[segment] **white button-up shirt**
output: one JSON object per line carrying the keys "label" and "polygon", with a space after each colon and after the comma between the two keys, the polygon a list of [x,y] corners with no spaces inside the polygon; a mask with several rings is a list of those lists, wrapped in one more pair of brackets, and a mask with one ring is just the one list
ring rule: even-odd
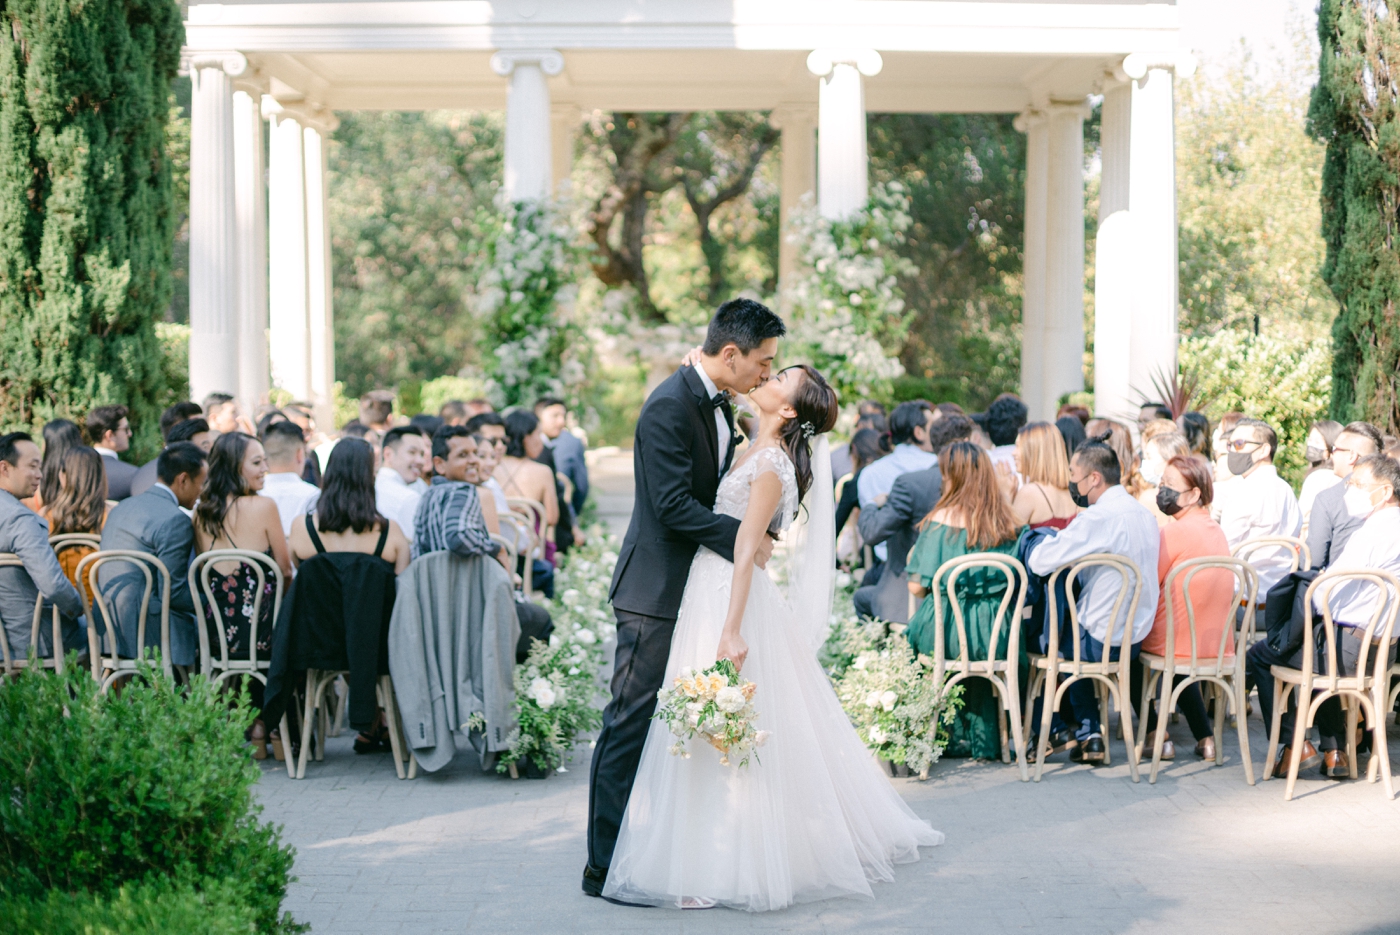
{"label": "white button-up shirt", "polygon": [[415,515],[423,493],[416,479],[414,483],[406,482],[396,470],[388,466],[378,469],[375,482],[376,508],[380,514],[398,524],[406,537],[413,541],[415,534]]}
{"label": "white button-up shirt", "polygon": [[[1140,595],[1133,619],[1131,643],[1140,643],[1151,630],[1157,608],[1159,587],[1157,577],[1160,535],[1155,517],[1119,484],[1102,493],[1098,501],[1082,512],[1063,530],[1035,547],[1029,557],[1029,568],[1035,574],[1044,576],[1089,554],[1110,553],[1127,557],[1135,563],[1142,577]],[[1109,638],[1109,619],[1120,589],[1121,575],[1115,570],[1104,565],[1085,569],[1076,579],[1084,584],[1078,604],[1079,622],[1088,634],[1105,645],[1117,645],[1122,633],[1122,614],[1126,613],[1127,599]]]}
{"label": "white button-up shirt", "polygon": [[[1250,539],[1268,536],[1284,536],[1297,537],[1301,534],[1302,516],[1297,499],[1290,485],[1280,477],[1272,464],[1261,464],[1248,475],[1234,478],[1229,484],[1228,493],[1223,502],[1218,522],[1225,534],[1231,551]],[[1260,576],[1259,593],[1261,597],[1290,571],[1291,555],[1285,547],[1259,550],[1245,557]]]}
{"label": "white button-up shirt", "polygon": [[[1388,506],[1371,515],[1349,539],[1340,556],[1329,566],[1328,571],[1345,570],[1380,569],[1400,577],[1400,506]],[[1364,628],[1369,622],[1378,596],[1376,586],[1362,581],[1350,581],[1338,584],[1328,592],[1327,597],[1335,623]],[[1316,606],[1318,592],[1313,592]]]}
{"label": "white button-up shirt", "polygon": [[290,536],[294,521],[299,517],[313,510],[318,502],[320,491],[317,487],[302,480],[298,474],[287,472],[279,472],[266,475],[260,495],[271,499],[276,503],[285,536]]}
{"label": "white button-up shirt", "polygon": [[[731,431],[721,407],[715,407],[713,411],[717,429],[717,459],[716,463],[720,466],[722,475],[725,466],[724,461],[727,453],[731,435]],[[695,369],[703,384],[707,393],[711,399],[720,392],[714,382],[704,370],[703,366],[697,365]]]}

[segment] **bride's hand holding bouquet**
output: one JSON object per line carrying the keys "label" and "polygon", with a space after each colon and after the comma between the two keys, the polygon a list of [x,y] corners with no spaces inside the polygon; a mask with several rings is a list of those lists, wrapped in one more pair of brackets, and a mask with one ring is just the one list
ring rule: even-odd
{"label": "bride's hand holding bouquet", "polygon": [[727,657],[700,672],[687,667],[674,679],[671,688],[663,687],[658,693],[658,707],[653,717],[665,722],[677,740],[669,749],[671,754],[688,758],[687,740],[697,735],[721,753],[720,765],[731,766],[731,757],[737,759],[739,766],[747,766],[750,755],[757,761],[756,749],[768,740],[768,732],[755,729],[754,724],[759,715],[751,703],[757,688],[754,683],[741,679],[737,669]]}

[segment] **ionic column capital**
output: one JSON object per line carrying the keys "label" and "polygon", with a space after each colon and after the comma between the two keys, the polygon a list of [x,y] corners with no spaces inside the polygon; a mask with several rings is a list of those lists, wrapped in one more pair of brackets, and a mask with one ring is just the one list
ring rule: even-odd
{"label": "ionic column capital", "polygon": [[298,101],[282,101],[270,95],[263,95],[261,102],[261,111],[264,119],[293,119],[305,128],[313,129],[323,133],[330,133],[339,127],[339,120],[330,109],[314,102]]}
{"label": "ionic column capital", "polygon": [[1162,52],[1132,53],[1127,56],[1109,72],[1113,79],[1123,82],[1141,80],[1152,70],[1166,70],[1186,79],[1195,73],[1197,66],[1197,60],[1189,51],[1179,50],[1170,52]]}
{"label": "ionic column capital", "polygon": [[1034,127],[1044,122],[1048,116],[1046,111],[1032,104],[1019,113],[1013,120],[1013,128],[1020,133],[1027,133]]}
{"label": "ionic column capital", "polygon": [[563,72],[564,60],[560,51],[549,49],[498,50],[490,59],[490,66],[493,72],[503,77],[509,77],[518,65],[537,65],[546,76],[556,76]]}
{"label": "ionic column capital", "polygon": [[864,76],[872,77],[880,73],[884,64],[880,54],[872,49],[817,49],[809,54],[806,64],[810,73],[818,77],[823,77],[831,73],[837,64],[847,64],[853,66]]}
{"label": "ionic column capital", "polygon": [[212,69],[223,70],[228,76],[236,78],[242,76],[248,68],[248,59],[242,53],[235,51],[218,51],[192,50],[182,47],[179,74],[184,75],[192,75],[199,70]]}

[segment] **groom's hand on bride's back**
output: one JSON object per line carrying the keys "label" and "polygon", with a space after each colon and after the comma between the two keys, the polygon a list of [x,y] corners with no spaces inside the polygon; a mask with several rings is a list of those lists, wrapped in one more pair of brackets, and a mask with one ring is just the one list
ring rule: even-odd
{"label": "groom's hand on bride's back", "polygon": [[755,555],[755,565],[761,569],[765,569],[773,551],[775,540],[770,531],[770,533],[760,538]]}

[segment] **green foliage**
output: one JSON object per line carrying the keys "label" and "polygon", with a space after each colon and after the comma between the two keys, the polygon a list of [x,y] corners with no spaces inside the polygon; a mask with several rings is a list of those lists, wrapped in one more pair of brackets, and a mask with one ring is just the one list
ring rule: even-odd
{"label": "green foliage", "polygon": [[20,0],[6,5],[0,50],[0,326],[0,424],[32,426],[58,416],[78,419],[96,403],[121,403],[131,407],[137,457],[158,445],[156,400],[162,389],[160,349],[153,325],[169,305],[175,218],[164,129],[169,115],[168,96],[184,37],[178,5],[167,0],[75,4],[57,0]]}
{"label": "green foliage", "polygon": [[43,900],[48,891],[111,896],[121,885],[169,877],[200,889],[217,880],[220,893],[247,906],[262,933],[291,930],[291,919],[278,916],[292,864],[292,849],[281,844],[279,830],[258,822],[252,790],[260,775],[243,740],[243,729],[253,719],[246,692],[233,704],[202,676],[178,690],[150,667],[118,693],[100,693],[90,675],[74,664],[63,677],[32,670],[0,683],[0,787],[7,791],[0,801],[0,897]]}
{"label": "green foliage", "polygon": [[443,376],[423,383],[420,388],[420,411],[436,415],[445,403],[452,400],[467,400],[486,397],[487,387],[484,381],[457,376]]}
{"label": "green foliage", "polygon": [[165,390],[165,396],[159,400],[161,408],[189,398],[189,345],[190,329],[188,324],[169,322],[157,322],[155,326],[156,334],[161,346],[161,361]]}
{"label": "green foliage", "polygon": [[479,334],[467,305],[483,252],[497,230],[493,202],[501,174],[502,123],[500,113],[426,112],[345,113],[329,147],[330,222],[332,230],[337,373],[343,375],[351,397],[409,379],[426,380],[453,373],[474,361]]}
{"label": "green foliage", "polygon": [[1325,417],[1332,383],[1330,352],[1325,343],[1300,339],[1287,340],[1227,329],[1216,334],[1183,339],[1178,350],[1182,373],[1199,381],[1199,395],[1209,401],[1205,413],[1214,420],[1227,411],[1238,411],[1269,423],[1278,434],[1279,447],[1274,461],[1281,475],[1297,486],[1308,467],[1303,455],[1310,423]]}
{"label": "green foliage", "polygon": [[913,265],[899,279],[912,319],[900,357],[907,372],[895,386],[896,397],[954,401],[976,410],[985,407],[998,393],[1018,390],[1025,139],[1012,125],[1011,115],[873,114],[868,117],[871,182],[899,181],[910,200],[908,211],[912,221],[896,251]]}
{"label": "green foliage", "polygon": [[1396,207],[1400,202],[1400,101],[1396,97],[1394,63],[1400,59],[1400,12],[1395,7],[1356,0],[1321,0],[1318,10],[1318,32],[1321,44],[1319,72],[1308,115],[1309,131],[1327,147],[1322,176],[1322,228],[1328,251],[1322,274],[1342,307],[1333,329],[1333,376],[1332,417],[1343,422],[1365,418],[1391,433],[1400,432],[1400,320],[1395,303],[1400,290],[1400,263],[1395,240]]}
{"label": "green foliage", "polygon": [[198,933],[202,935],[244,935],[257,929],[253,910],[242,903],[236,890],[217,881],[207,881],[203,889],[155,877],[146,882],[124,885],[111,895],[76,894],[51,891],[41,898],[0,898],[0,928],[14,935],[167,935],[171,933]]}

